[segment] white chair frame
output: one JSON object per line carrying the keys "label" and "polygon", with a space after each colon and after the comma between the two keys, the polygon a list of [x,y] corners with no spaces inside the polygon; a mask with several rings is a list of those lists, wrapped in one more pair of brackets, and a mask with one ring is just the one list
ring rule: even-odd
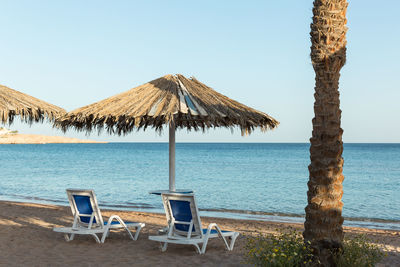
{"label": "white chair frame", "polygon": [[[161,249],[163,252],[167,250],[168,243],[193,245],[199,254],[205,254],[209,238],[215,238],[220,237],[223,241],[227,250],[232,251],[237,237],[239,236],[239,232],[227,231],[222,231],[216,223],[210,223],[205,234],[203,234],[201,221],[194,194],[167,193],[169,194],[162,194],[162,198],[167,219],[168,227],[168,231],[166,235],[153,236],[149,236],[149,240],[161,242]],[[192,219],[190,222],[180,221],[176,221],[173,215],[169,200],[173,200],[188,201],[190,204],[190,208],[192,215]],[[175,228],[175,224],[184,224],[189,225],[188,231],[182,231]],[[217,233],[211,233],[214,227]],[[227,239],[230,239],[229,244]],[[202,245],[200,249],[200,244]]]}
{"label": "white chair frame", "polygon": [[[67,242],[72,241],[77,234],[82,235],[89,235],[93,236],[97,243],[104,243],[106,238],[111,230],[112,229],[125,229],[132,240],[137,240],[141,229],[146,225],[143,223],[139,223],[135,222],[131,223],[126,223],[117,215],[112,215],[108,220],[106,225],[104,225],[103,219],[99,208],[95,194],[93,190],[71,189],[66,189],[68,198],[74,219],[72,227],[61,227],[53,228],[53,231],[63,233]],[[74,196],[85,196],[89,197],[91,206],[93,211],[92,214],[83,214],[79,212],[75,201]],[[89,223],[83,222],[80,217],[89,217]],[[136,229],[134,237],[129,229],[130,228]],[[115,219],[120,224],[111,224]],[[97,234],[102,234],[101,240]]]}

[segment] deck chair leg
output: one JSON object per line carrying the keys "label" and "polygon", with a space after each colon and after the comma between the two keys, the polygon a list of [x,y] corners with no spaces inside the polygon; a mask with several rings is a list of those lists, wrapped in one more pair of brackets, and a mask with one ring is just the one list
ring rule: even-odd
{"label": "deck chair leg", "polygon": [[230,251],[232,251],[236,240],[239,235],[239,233],[234,233],[234,235],[230,237],[231,241],[228,249]]}
{"label": "deck chair leg", "polygon": [[67,242],[72,241],[74,238],[75,234],[71,234],[69,237],[68,234],[64,234],[64,237]]}
{"label": "deck chair leg", "polygon": [[97,243],[103,243],[105,242],[101,242],[99,238],[96,234],[91,234],[95,239]]}
{"label": "deck chair leg", "polygon": [[100,243],[104,243],[106,238],[109,236],[110,232],[110,229],[107,225],[104,233],[103,233]]}
{"label": "deck chair leg", "polygon": [[222,234],[221,230],[217,229],[218,233],[218,235],[223,241],[227,250],[230,251],[231,249],[230,250],[230,245],[228,243],[226,239]]}
{"label": "deck chair leg", "polygon": [[133,240],[137,240],[142,227],[143,226],[139,226],[136,228],[136,232],[134,236]]}
{"label": "deck chair leg", "polygon": [[[200,250],[198,247],[199,253],[199,254],[203,254],[205,253],[208,242],[209,237],[207,235],[204,239],[204,241],[200,252]],[[196,245],[198,246],[197,243]]]}
{"label": "deck chair leg", "polygon": [[125,230],[127,231],[129,235],[132,240],[136,240],[129,229],[125,226]]}
{"label": "deck chair leg", "polygon": [[[205,252],[205,250],[204,243],[202,248],[201,250],[198,244],[193,244],[194,247],[195,245],[196,251],[196,252],[200,254],[204,254]],[[204,246],[204,251],[203,253],[203,248]]]}
{"label": "deck chair leg", "polygon": [[167,250],[168,243],[166,241],[165,243],[161,243],[161,251],[164,252]]}

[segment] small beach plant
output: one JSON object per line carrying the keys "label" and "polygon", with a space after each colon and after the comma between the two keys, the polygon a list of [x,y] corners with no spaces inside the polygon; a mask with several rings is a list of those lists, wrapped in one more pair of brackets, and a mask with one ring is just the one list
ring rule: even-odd
{"label": "small beach plant", "polygon": [[260,234],[256,237],[252,237],[248,238],[246,246],[247,252],[245,256],[247,262],[256,266],[283,266],[287,267],[298,266],[311,266],[313,255],[310,246],[306,246],[301,233],[294,231],[285,233],[281,232],[277,235],[271,234],[264,235]]}
{"label": "small beach plant", "polygon": [[[295,231],[287,232],[278,232],[278,234],[260,234],[256,237],[249,237],[245,248],[246,252],[245,258],[247,263],[253,264],[255,266],[287,267],[298,266],[322,266],[315,257],[313,253],[310,240],[305,242],[300,232]],[[333,265],[339,267],[348,267],[352,266],[363,267],[372,267],[382,260],[384,254],[379,248],[363,235],[360,235],[353,238],[345,239],[343,243],[343,248],[332,255]]]}
{"label": "small beach plant", "polygon": [[336,266],[341,267],[359,266],[362,267],[373,267],[384,258],[384,254],[378,246],[374,244],[364,235],[359,235],[354,238],[350,239],[345,239],[343,244],[343,248],[333,257],[335,262]]}

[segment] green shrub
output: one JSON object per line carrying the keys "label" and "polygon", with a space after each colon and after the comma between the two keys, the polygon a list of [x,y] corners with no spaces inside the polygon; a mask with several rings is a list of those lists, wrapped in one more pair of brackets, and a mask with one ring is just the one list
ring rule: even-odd
{"label": "green shrub", "polygon": [[[304,240],[300,232],[293,231],[288,233],[284,233],[280,232],[276,235],[271,234],[265,235],[259,234],[259,236],[248,238],[246,246],[247,253],[245,256],[247,262],[256,266],[274,266],[278,267],[309,266],[316,266],[312,261],[312,249],[307,245],[305,245]],[[343,250],[340,250],[333,258],[338,267],[357,266],[373,266],[383,258],[383,254],[377,245],[372,244],[363,234],[351,239],[345,239],[343,243]]]}
{"label": "green shrub", "polygon": [[382,260],[384,256],[384,254],[377,245],[370,243],[370,240],[364,235],[359,235],[352,239],[345,239],[343,243],[343,250],[338,253],[334,256],[334,260],[338,267],[356,266],[365,267],[371,267],[375,266],[378,262]]}
{"label": "green shrub", "polygon": [[304,244],[304,240],[300,233],[293,231],[288,233],[280,233],[277,235],[260,235],[255,238],[248,238],[248,241],[246,245],[247,254],[245,257],[248,262],[257,266],[286,266],[290,267],[297,266],[309,266],[311,262],[311,258],[312,254],[310,249]]}

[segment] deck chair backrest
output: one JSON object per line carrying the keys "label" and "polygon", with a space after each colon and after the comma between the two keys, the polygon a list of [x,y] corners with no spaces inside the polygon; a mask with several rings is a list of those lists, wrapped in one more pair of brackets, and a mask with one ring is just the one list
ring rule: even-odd
{"label": "deck chair backrest", "polygon": [[[190,230],[190,226],[188,223],[192,222],[192,227],[190,236],[203,236],[201,221],[198,210],[194,194],[169,193],[167,194],[162,194],[163,203],[169,226],[173,221],[174,223],[173,234],[175,234],[183,236],[187,236]],[[180,222],[186,222],[184,223],[178,223]]]}
{"label": "deck chair backrest", "polygon": [[74,218],[74,223],[77,222],[81,226],[94,227],[98,227],[103,228],[104,226],[103,220],[101,214],[94,191],[92,190],[68,189],[66,189],[70,205]]}

